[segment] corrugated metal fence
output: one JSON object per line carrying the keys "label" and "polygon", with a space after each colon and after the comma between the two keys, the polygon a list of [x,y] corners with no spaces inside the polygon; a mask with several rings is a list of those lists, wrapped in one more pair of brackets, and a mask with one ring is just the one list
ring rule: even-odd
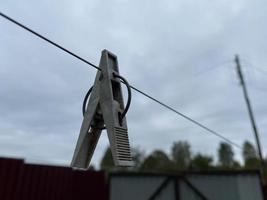
{"label": "corrugated metal fence", "polygon": [[22,160],[14,159],[0,158],[0,199],[3,200],[69,200],[89,199],[108,200],[108,191],[105,179],[105,173],[103,172],[73,170],[67,167],[49,166],[41,165],[25,164]]}

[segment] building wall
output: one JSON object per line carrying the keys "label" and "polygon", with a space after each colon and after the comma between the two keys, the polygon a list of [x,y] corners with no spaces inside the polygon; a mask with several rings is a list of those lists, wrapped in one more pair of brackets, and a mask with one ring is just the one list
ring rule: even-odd
{"label": "building wall", "polygon": [[[263,200],[262,190],[258,172],[227,172],[223,173],[219,172],[207,173],[189,173],[177,175],[152,174],[124,173],[115,173],[110,175],[110,199],[113,200],[130,200],[132,199],[147,200],[157,193],[156,197],[153,199],[164,199],[195,200],[201,200],[205,199],[212,200]],[[169,180],[167,184],[163,185],[166,180]]]}
{"label": "building wall", "polygon": [[198,188],[200,192],[204,194],[208,199],[221,200],[226,200],[224,199],[231,200],[262,200],[263,198],[259,178],[257,174],[249,174],[243,173],[241,174],[225,174],[215,175],[217,174],[211,175],[188,175],[187,179],[196,187]]}

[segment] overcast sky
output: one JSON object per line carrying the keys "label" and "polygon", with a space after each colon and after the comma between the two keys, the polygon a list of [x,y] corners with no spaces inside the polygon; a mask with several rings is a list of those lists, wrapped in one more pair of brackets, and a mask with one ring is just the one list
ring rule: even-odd
{"label": "overcast sky", "polygon": [[[30,0],[20,1],[0,1],[0,11],[12,17],[92,62],[98,65],[102,49],[107,49],[117,55],[121,73],[133,85],[227,137],[240,145],[246,140],[254,141],[245,104],[233,61],[235,54],[239,53],[259,130],[264,153],[267,153],[267,71],[267,56],[266,24],[267,10],[267,2],[260,0],[225,0],[217,1],[201,0],[161,1],[157,0],[135,1],[118,0],[114,1],[93,0],[61,1],[38,1]],[[48,163],[69,165],[73,154],[82,120],[81,108],[84,95],[93,83],[96,70],[50,45],[0,17],[0,152],[0,156],[25,158],[27,162]],[[173,141],[184,140],[190,141],[193,151],[215,156],[220,139],[197,126],[133,91],[133,99],[127,118],[131,145],[143,149],[147,154],[154,149],[162,149],[169,153]],[[103,132],[93,158],[93,162],[96,166],[108,144],[107,134]],[[241,151],[235,148],[236,158],[240,159]]]}

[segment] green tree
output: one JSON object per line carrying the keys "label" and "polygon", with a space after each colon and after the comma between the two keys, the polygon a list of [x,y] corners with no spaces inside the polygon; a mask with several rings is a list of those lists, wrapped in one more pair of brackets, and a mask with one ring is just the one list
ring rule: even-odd
{"label": "green tree", "polygon": [[140,167],[143,162],[145,155],[144,157],[144,152],[138,148],[134,148],[131,150],[134,166],[130,167],[116,167],[114,164],[112,154],[110,147],[108,147],[105,152],[100,163],[100,166],[101,170],[107,170],[118,169],[122,171],[133,170],[139,170]]}
{"label": "green tree", "polygon": [[147,156],[142,164],[140,169],[145,171],[152,170],[160,171],[164,171],[172,169],[172,163],[168,156],[162,151],[160,150],[155,150],[148,156]]}
{"label": "green tree", "polygon": [[144,151],[143,151],[139,148],[133,148],[132,153],[132,154],[134,165],[131,169],[134,170],[139,170],[141,166],[144,161],[145,157]]}
{"label": "green tree", "polygon": [[234,161],[234,153],[232,149],[231,145],[227,144],[229,143],[221,142],[219,147],[218,152],[219,165],[224,168],[229,168],[233,167]]}
{"label": "green tree", "polygon": [[242,169],[242,168],[241,164],[237,161],[235,160],[233,164],[232,169],[236,169],[234,170],[240,169],[238,170]]}
{"label": "green tree", "polygon": [[243,145],[243,157],[245,168],[250,169],[259,169],[260,167],[260,161],[257,154],[256,150],[252,143],[248,142],[250,141],[245,141]]}
{"label": "green tree", "polygon": [[244,161],[251,159],[249,158],[253,158],[257,157],[257,153],[255,148],[252,143],[248,142],[250,141],[245,141],[243,145],[243,150],[242,152]]}
{"label": "green tree", "polygon": [[209,170],[213,167],[212,164],[213,160],[212,156],[204,155],[203,155],[199,153],[195,155],[192,160],[190,165],[193,170]]}
{"label": "green tree", "polygon": [[172,158],[175,168],[175,169],[182,170],[186,170],[189,166],[191,159],[191,151],[190,144],[186,141],[177,141],[179,142],[174,142],[171,149],[171,154]]}
{"label": "green tree", "polygon": [[103,157],[102,158],[100,165],[101,170],[112,170],[110,169],[114,168],[114,164],[112,154],[110,147],[108,147],[105,152]]}

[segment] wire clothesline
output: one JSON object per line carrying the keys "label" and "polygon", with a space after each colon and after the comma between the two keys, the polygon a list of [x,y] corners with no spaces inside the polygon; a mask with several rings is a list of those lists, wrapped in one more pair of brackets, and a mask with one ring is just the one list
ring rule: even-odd
{"label": "wire clothesline", "polygon": [[[242,149],[242,147],[228,138],[224,136],[218,132],[213,130],[199,122],[184,114],[172,107],[153,97],[145,92],[144,92],[132,85],[129,86],[135,91],[139,93],[157,103],[169,110],[184,118],[194,124],[200,127],[210,133],[218,137],[231,145],[232,145],[239,149]],[[0,11],[0,16],[13,23],[27,31],[33,34],[43,40],[58,48],[72,56],[83,62],[96,69],[101,71],[101,70],[98,66],[67,49],[55,42],[40,34],[28,27],[8,16],[1,12]]]}

